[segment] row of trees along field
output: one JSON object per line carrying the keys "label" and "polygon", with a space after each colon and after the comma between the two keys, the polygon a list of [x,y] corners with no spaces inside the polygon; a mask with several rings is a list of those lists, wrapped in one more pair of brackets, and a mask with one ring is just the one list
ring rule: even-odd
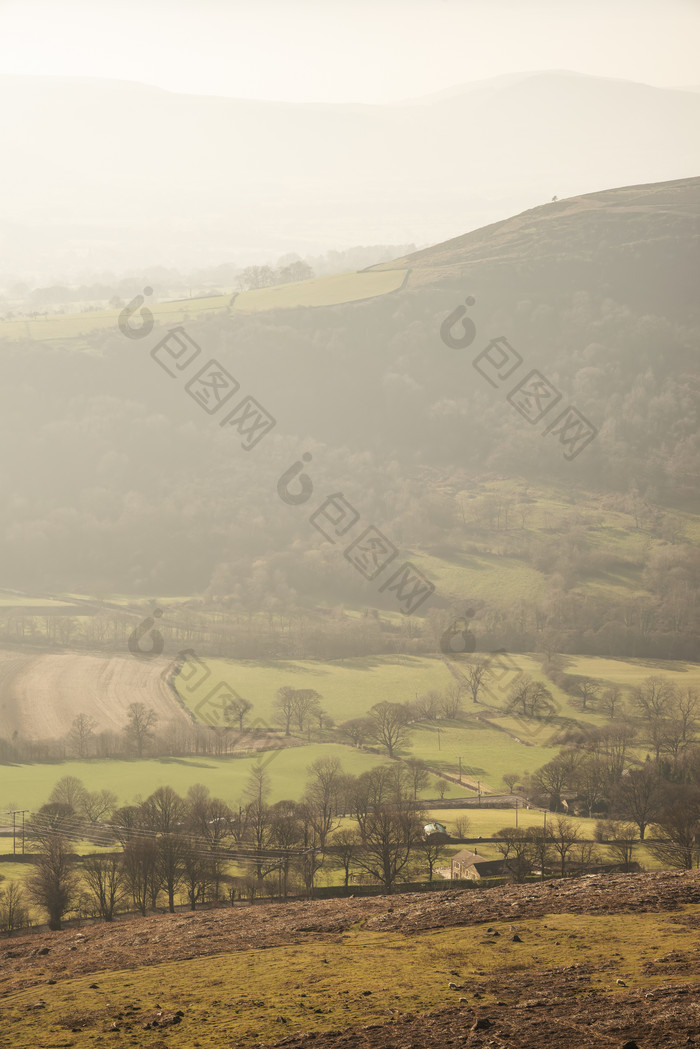
{"label": "row of trees along field", "polygon": [[[571,678],[550,670],[560,686],[570,688],[584,711],[598,704],[609,719],[605,725],[579,722],[563,726],[552,736],[552,742],[560,745],[559,753],[530,775],[505,774],[504,781],[511,791],[522,792],[532,803],[546,805],[556,812],[568,811],[587,816],[600,816],[598,837],[608,839],[627,863],[636,845],[643,842],[663,865],[690,869],[700,864],[700,747],[697,734],[700,715],[700,697],[694,687],[679,687],[663,676],[651,676],[631,691],[628,707],[619,688],[607,688],[588,678]],[[533,692],[540,696],[542,683],[530,684]],[[520,688],[511,697],[520,704]]]}
{"label": "row of trees along field", "polygon": [[[598,541],[607,516],[604,509],[555,516],[545,531],[526,531],[527,515],[538,510],[532,497],[483,496],[464,507],[458,498],[439,494],[422,508],[423,522],[412,540],[420,545],[419,532],[441,534],[439,550],[448,563],[455,557],[503,559],[505,564],[537,573],[537,596],[497,604],[485,599],[475,602],[473,629],[482,650],[506,647],[513,651],[542,651],[554,642],[558,651],[588,655],[690,659],[700,658],[697,640],[700,610],[694,596],[700,583],[700,551],[685,538],[683,521],[639,502],[635,496],[607,499],[618,511],[630,514],[629,541],[623,549],[601,549]],[[451,614],[445,607],[428,609],[424,620],[399,624],[367,607],[359,618],[344,614],[342,600],[364,604],[368,597],[359,580],[338,576],[333,550],[322,548],[305,557],[300,571],[299,545],[308,547],[313,537],[298,536],[293,550],[268,550],[251,566],[243,556],[217,568],[205,597],[168,610],[168,622],[160,625],[168,645],[197,646],[199,654],[245,659],[334,659],[398,653],[433,655]],[[94,615],[31,615],[23,608],[0,611],[0,638],[12,643],[123,651],[134,624],[133,615],[98,607]],[[645,593],[594,589],[589,583],[620,575],[637,578]],[[335,608],[311,610],[302,606],[305,587],[338,599]],[[339,591],[328,586],[337,576]]]}
{"label": "row of trees along field", "polygon": [[[109,791],[88,792],[77,777],[66,777],[56,785],[49,800],[27,823],[27,839],[37,856],[26,884],[27,898],[46,912],[51,928],[59,928],[66,914],[78,911],[111,920],[120,908],[146,912],[164,903],[171,912],[183,897],[193,911],[200,903],[245,897],[251,900],[258,894],[286,896],[291,892],[312,895],[321,867],[340,871],[347,887],[352,872],[361,873],[390,892],[397,882],[427,875],[430,880],[443,847],[425,838],[418,793],[428,774],[421,762],[389,763],[356,777],[345,773],[338,759],[329,758],[310,764],[302,800],[269,803],[270,777],[260,764],[251,771],[243,797],[235,807],[210,795],[206,786],[194,786],[183,799],[171,787],[161,787],[145,800],[122,806]],[[7,909],[11,903],[16,922],[25,900],[16,885],[6,888],[0,902],[0,919],[9,928]],[[87,840],[104,851],[80,857],[72,853],[73,842]],[[458,826],[462,834],[469,828],[463,817]]]}
{"label": "row of trees along field", "polygon": [[[318,741],[378,749],[392,758],[410,746],[413,731],[423,723],[448,721],[457,729],[477,703],[488,708],[488,717],[515,716],[527,732],[549,731],[549,744],[582,748],[603,731],[589,720],[591,713],[605,718],[610,726],[602,734],[623,736],[628,750],[648,749],[657,763],[662,756],[677,757],[696,742],[700,715],[700,695],[693,685],[680,686],[664,676],[650,676],[640,685],[629,689],[562,670],[558,659],[544,657],[541,679],[519,672],[507,692],[498,688],[490,661],[477,655],[453,662],[457,681],[445,688],[428,690],[405,702],[380,701],[362,715],[337,724],[317,689],[281,686],[273,703],[271,725],[255,715],[255,705],[245,697],[233,696],[222,710],[223,724],[211,726],[182,719],[160,723],[154,710],[138,700],[129,705],[123,731],[98,730],[95,720],[85,713],[77,714],[62,740],[0,739],[0,761],[50,761],[66,759],[183,756],[195,754],[244,756],[254,751]],[[566,694],[570,706],[580,708],[581,718],[562,713],[549,684]]]}
{"label": "row of trees along field", "polygon": [[[269,803],[270,777],[261,764],[252,768],[243,797],[234,806],[211,796],[205,786],[193,786],[184,799],[169,787],[160,787],[147,798],[124,806],[108,791],[89,792],[75,776],[59,780],[49,799],[27,823],[27,838],[36,858],[24,889],[12,882],[0,890],[0,926],[9,932],[28,921],[28,900],[44,910],[53,929],[70,913],[112,919],[121,908],[145,912],[164,904],[171,912],[182,899],[194,910],[199,904],[262,895],[285,897],[291,892],[313,895],[320,870],[339,872],[346,887],[353,872],[391,891],[398,885],[422,877],[432,882],[436,866],[445,858],[444,838],[425,837],[419,792],[428,781],[428,769],[417,760],[391,762],[355,777],[344,772],[338,759],[326,758],[311,764],[302,800]],[[608,791],[607,807],[612,819],[598,821],[595,841],[585,840],[580,825],[562,813],[544,820],[542,828],[503,827],[493,840],[509,875],[519,882],[535,870],[542,878],[558,870],[563,877],[570,868],[589,869],[601,860],[600,848],[627,870],[641,842],[662,865],[687,869],[700,865],[700,748],[694,746],[676,759],[626,765],[623,741],[606,738],[578,750],[568,748],[534,774],[522,788],[530,797],[560,809],[568,786],[581,796],[597,781]],[[75,841],[88,841],[101,850],[79,857],[71,851]],[[455,822],[455,834],[461,838],[468,832],[469,820],[462,814]]]}

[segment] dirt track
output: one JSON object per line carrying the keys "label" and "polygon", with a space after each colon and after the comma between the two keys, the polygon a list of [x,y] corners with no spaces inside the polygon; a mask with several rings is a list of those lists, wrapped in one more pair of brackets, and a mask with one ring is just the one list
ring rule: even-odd
{"label": "dirt track", "polygon": [[70,652],[60,653],[27,654],[6,650],[0,652],[0,734],[10,739],[14,732],[29,739],[53,739],[62,737],[76,715],[84,712],[95,720],[98,731],[103,729],[122,730],[129,704],[140,700],[155,710],[161,722],[186,717],[167,684],[167,673],[171,662],[164,658],[141,660],[131,656],[104,656]]}

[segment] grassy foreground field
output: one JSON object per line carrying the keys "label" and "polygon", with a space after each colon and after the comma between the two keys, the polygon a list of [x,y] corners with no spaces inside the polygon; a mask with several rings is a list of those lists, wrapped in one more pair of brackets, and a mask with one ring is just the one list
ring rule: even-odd
{"label": "grassy foreground field", "polygon": [[550,1049],[555,1046],[619,1047],[633,1037],[639,1046],[669,1049],[695,1042],[681,1040],[681,1032],[696,1030],[700,964],[695,938],[700,909],[697,875],[659,874],[577,880],[533,886],[272,905],[101,923],[76,936],[74,930],[12,939],[13,964],[0,972],[0,1044],[25,1049],[72,1046],[87,1049],[111,1043],[175,1047],[267,1046],[283,1040],[294,1049],[312,1039],[323,1049],[345,1043],[375,1049],[399,1046],[517,1045],[519,1049]]}
{"label": "grassy foreground field", "polygon": [[[465,969],[459,977],[470,981],[493,968],[538,971],[567,965],[580,955],[578,940],[589,944],[585,962],[600,971],[589,983],[613,996],[616,992],[614,974],[623,973],[627,986],[644,987],[653,982],[643,976],[640,955],[651,940],[658,950],[691,951],[694,938],[689,928],[679,933],[654,915],[636,921],[630,916],[611,917],[604,934],[600,919],[578,916],[522,923],[523,946],[510,944],[507,925],[497,925],[501,940],[485,944],[479,929],[427,932],[414,937],[357,931],[346,934],[331,950],[324,942],[280,947],[268,952],[239,951],[217,956],[214,973],[210,957],[132,969],[127,978],[125,973],[101,973],[97,988],[90,987],[95,975],[60,981],[56,988],[42,990],[41,1028],[53,1039],[65,1031],[70,1017],[81,1018],[80,1045],[102,1044],[100,1014],[125,1019],[135,998],[167,1014],[186,1005],[186,1022],[168,1030],[168,1044],[189,1046],[193,1026],[201,1027],[196,1044],[204,1047],[231,1044],[231,1038],[276,1040],[287,1029],[323,1030],[383,1021],[391,1009],[426,1012],[450,998],[447,987],[454,966]],[[14,996],[4,1017],[12,1027],[16,1046],[36,1046],[37,1015],[26,1006],[37,997],[35,991]],[[618,947],[616,964],[606,972],[610,936]],[[97,1028],[90,1031],[84,1021],[89,1017]],[[558,935],[565,941],[556,948],[552,943]],[[495,1000],[492,994],[485,996],[484,1007]]]}

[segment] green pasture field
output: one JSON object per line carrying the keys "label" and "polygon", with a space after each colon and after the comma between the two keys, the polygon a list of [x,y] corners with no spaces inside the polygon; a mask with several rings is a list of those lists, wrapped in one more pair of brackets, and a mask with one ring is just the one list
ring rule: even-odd
{"label": "green pasture field", "polygon": [[[75,776],[82,780],[88,790],[109,789],[116,794],[121,804],[129,803],[138,796],[145,797],[161,786],[169,785],[183,796],[192,785],[204,783],[212,794],[234,805],[241,799],[250,772],[258,759],[253,755],[239,758],[190,757],[135,760],[131,761],[87,759],[47,764],[0,766],[0,805],[3,809],[24,808],[35,810],[45,803],[55,784],[65,776]],[[347,772],[358,774],[381,763],[382,757],[337,744],[319,743],[306,746],[287,748],[277,752],[265,751],[259,755],[269,771],[271,787],[270,802],[288,798],[297,799],[301,796],[307,776],[306,769],[317,759],[336,755]]]}
{"label": "green pasture field", "polygon": [[455,550],[449,556],[443,555],[439,557],[415,550],[411,554],[411,561],[434,583],[441,594],[451,595],[457,600],[465,601],[464,595],[469,595],[470,600],[484,599],[491,605],[501,605],[519,601],[526,603],[536,601],[544,597],[546,592],[544,577],[531,566],[513,557],[503,557],[486,553],[465,553]]}
{"label": "green pasture field", "polygon": [[[435,657],[386,657],[350,659],[328,663],[309,661],[241,662],[219,659],[207,661],[213,673],[206,686],[222,680],[253,703],[251,723],[265,726],[273,723],[273,704],[278,687],[316,688],[324,706],[337,722],[363,715],[380,700],[407,701],[430,689],[443,690],[455,681],[443,660]],[[424,721],[414,726],[404,757],[415,756],[425,761],[435,771],[457,776],[461,757],[464,785],[448,784],[447,797],[469,793],[475,780],[480,780],[483,792],[502,790],[504,773],[526,774],[541,766],[558,752],[550,738],[569,720],[603,727],[608,720],[594,708],[583,713],[579,705],[549,683],[558,705],[558,713],[550,722],[529,722],[487,710],[482,702],[474,706],[467,695],[460,720]],[[0,805],[4,808],[36,808],[45,801],[56,781],[65,775],[77,775],[89,789],[110,789],[125,803],[138,794],[145,796],[161,785],[170,784],[182,794],[195,783],[204,782],[214,794],[233,802],[238,799],[255,756],[219,758],[192,757],[136,761],[68,761],[58,764],[0,765]],[[324,753],[338,754],[346,770],[357,772],[387,759],[378,753],[372,754],[337,744],[304,741],[304,745],[273,754],[264,751],[263,760],[269,762],[274,799],[299,796],[307,766]],[[630,689],[652,673],[666,674],[679,683],[700,687],[700,666],[644,660],[623,661],[591,657],[571,657],[564,660],[566,669]],[[542,678],[538,658],[532,654],[511,656],[514,668]],[[201,697],[176,679],[182,699],[191,710],[196,710]],[[493,691],[483,699],[490,707],[504,706],[506,692]],[[643,757],[647,747],[642,738],[634,751]],[[435,796],[434,784],[426,794]]]}
{"label": "green pasture field", "polygon": [[[424,721],[414,727],[405,754],[421,758],[435,770],[457,776],[461,756],[464,778],[483,780],[484,789],[502,790],[502,776],[507,772],[530,773],[552,758],[559,749],[551,743],[553,737],[572,722],[603,728],[609,721],[593,704],[584,712],[578,702],[543,677],[537,654],[511,654],[508,658],[513,669],[501,688],[492,687],[475,706],[466,695],[460,720]],[[212,675],[200,689],[188,695],[186,683],[175,681],[184,704],[202,719],[208,714],[220,723],[220,712],[198,706],[213,682],[223,681],[253,703],[252,723],[276,726],[273,703],[278,689],[284,684],[297,688],[314,688],[322,695],[322,704],[336,722],[362,716],[379,701],[406,702],[431,689],[442,690],[455,682],[444,661],[435,657],[385,657],[356,658],[328,663],[309,661],[255,661],[208,660]],[[700,665],[642,660],[625,661],[591,657],[563,657],[563,666],[568,672],[590,676],[607,684],[619,684],[629,704],[629,690],[652,674],[667,674],[679,683],[700,687]],[[507,692],[518,671],[546,681],[553,695],[558,712],[550,719],[523,720],[505,713]],[[647,748],[643,739],[637,747],[642,757]],[[457,670],[462,671],[463,661],[453,663]],[[484,708],[496,708],[497,714]]]}
{"label": "green pasture field", "polygon": [[616,684],[624,690],[630,691],[651,676],[659,676],[670,679],[678,688],[692,687],[700,688],[700,664],[678,661],[671,661],[644,659],[612,659],[600,657],[564,656],[562,659],[565,672],[580,675],[589,676],[607,683]]}
{"label": "green pasture field", "polygon": [[[232,291],[219,295],[162,302],[146,303],[160,325],[169,325],[182,323],[201,315],[230,309],[240,312],[254,312],[301,307],[328,306],[384,295],[401,287],[406,274],[406,270],[389,270],[381,272],[350,272],[236,294]],[[69,314],[52,314],[44,317],[0,319],[0,340],[29,338],[35,341],[70,340],[83,340],[92,332],[116,327],[121,310],[109,308]]]}
{"label": "green pasture field", "polygon": [[[435,657],[389,656],[369,656],[328,662],[306,660],[270,661],[237,661],[221,659],[204,660],[213,673],[198,689],[188,693],[186,684],[176,677],[175,684],[185,705],[194,712],[212,687],[212,682],[223,681],[253,704],[252,717],[273,726],[274,702],[279,688],[285,686],[314,689],[322,695],[322,705],[337,723],[364,715],[375,704],[382,701],[406,702],[429,689],[445,689],[453,680],[443,661]],[[210,712],[199,706],[199,717]]]}
{"label": "green pasture field", "polygon": [[[470,781],[481,780],[482,790],[504,791],[502,776],[510,772],[520,773],[531,772],[551,759],[558,749],[539,744],[527,745],[515,741],[506,734],[482,721],[471,719],[467,721],[446,721],[422,723],[411,738],[410,749],[412,755],[424,761],[437,771],[458,777],[460,756],[463,776]],[[440,747],[436,736],[440,728]],[[446,796],[453,796],[449,790]]]}
{"label": "green pasture field", "polygon": [[283,308],[328,306],[380,296],[396,290],[401,287],[407,271],[403,269],[394,270],[344,273],[240,293],[235,300],[234,307],[235,311],[252,312]]}

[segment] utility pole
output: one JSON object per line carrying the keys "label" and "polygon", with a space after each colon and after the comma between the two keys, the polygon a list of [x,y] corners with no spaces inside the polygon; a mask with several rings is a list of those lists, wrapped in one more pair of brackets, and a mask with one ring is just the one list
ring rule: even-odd
{"label": "utility pole", "polygon": [[481,800],[480,780],[477,781],[478,797],[478,807],[480,807],[481,801]]}
{"label": "utility pole", "polygon": [[25,813],[30,810],[7,810],[7,814],[12,815],[13,819],[12,831],[13,841],[13,855],[16,855],[16,838],[17,834],[16,817],[20,813],[22,817],[21,830],[21,851],[23,855],[25,852]]}
{"label": "utility pole", "polygon": [[518,799],[516,795],[515,804],[515,824],[516,830],[518,827]]}
{"label": "utility pole", "polygon": [[440,730],[438,726],[437,730],[438,744],[438,748],[439,752],[441,750],[440,735]]}
{"label": "utility pole", "polygon": [[462,783],[462,760],[461,755],[458,759],[459,763],[459,778],[460,786]]}

